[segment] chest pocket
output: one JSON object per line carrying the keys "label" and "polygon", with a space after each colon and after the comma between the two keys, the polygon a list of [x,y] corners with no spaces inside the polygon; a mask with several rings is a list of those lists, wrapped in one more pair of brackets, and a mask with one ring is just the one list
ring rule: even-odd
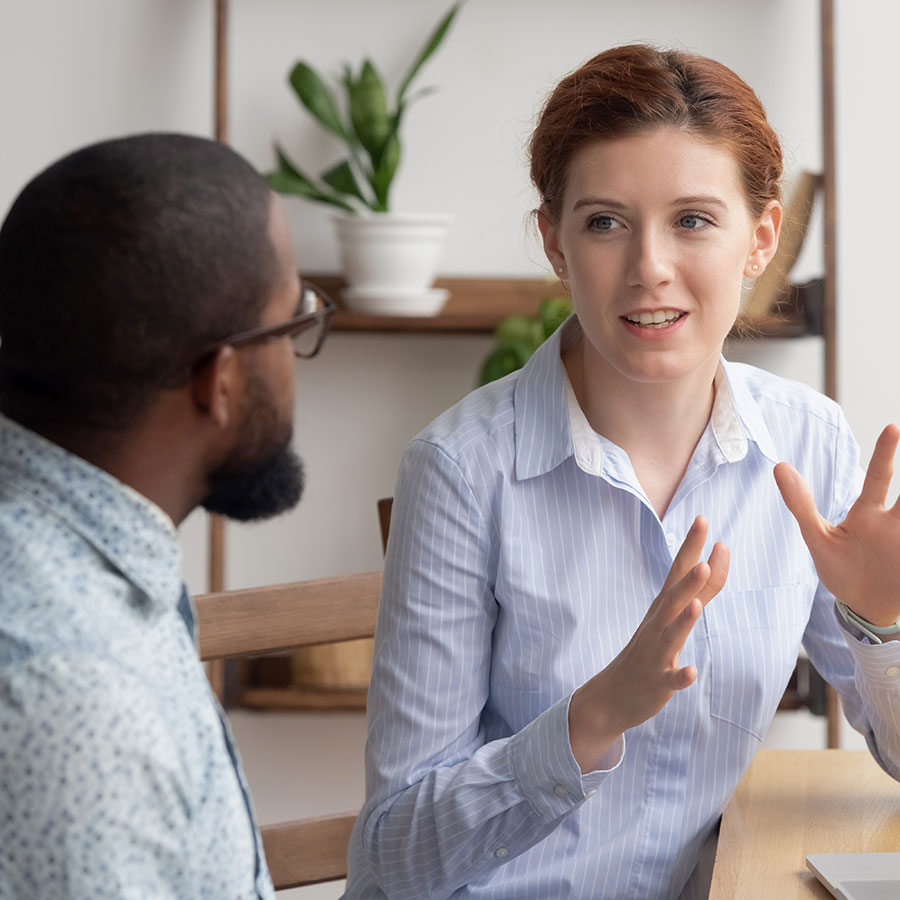
{"label": "chest pocket", "polygon": [[713,599],[704,612],[710,655],[710,711],[712,716],[747,731],[761,741],[765,736],[795,664],[812,602],[812,591],[808,585],[799,584],[723,594]]}

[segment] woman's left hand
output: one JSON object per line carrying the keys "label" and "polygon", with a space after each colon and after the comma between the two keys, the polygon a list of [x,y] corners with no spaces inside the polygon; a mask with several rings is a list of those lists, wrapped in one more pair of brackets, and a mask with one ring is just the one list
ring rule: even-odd
{"label": "woman's left hand", "polygon": [[833,525],[819,514],[809,488],[799,473],[787,463],[779,463],[774,470],[775,479],[785,504],[798,522],[803,538],[809,549],[820,580],[828,590],[860,616],[877,626],[890,626],[900,618],[900,498],[889,510],[884,507],[893,471],[893,460],[900,438],[900,427],[888,424],[879,437],[869,464],[861,493],[842,523]]}

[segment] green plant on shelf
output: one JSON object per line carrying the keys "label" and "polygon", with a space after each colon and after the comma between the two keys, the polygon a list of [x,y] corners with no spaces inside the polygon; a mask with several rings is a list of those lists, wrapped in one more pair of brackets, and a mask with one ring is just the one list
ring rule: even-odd
{"label": "green plant on shelf", "polygon": [[305,61],[297,62],[290,73],[289,82],[301,103],[320,125],[339,139],[345,145],[347,157],[314,178],[307,175],[291,160],[279,144],[275,144],[278,168],[267,176],[270,187],[279,193],[300,195],[312,201],[335,206],[349,213],[387,212],[389,208],[389,192],[401,159],[400,126],[409,104],[435,90],[426,88],[410,94],[409,89],[422,67],[442,43],[462,3],[455,3],[437,26],[401,81],[392,106],[383,80],[371,59],[364,59],[356,75],[349,64],[345,64],[339,84],[343,91],[344,107],[342,112],[336,94],[321,76]]}
{"label": "green plant on shelf", "polygon": [[503,318],[495,330],[497,345],[484,361],[479,376],[479,386],[503,377],[523,367],[536,350],[562,323],[573,312],[570,298],[559,296],[551,296],[541,301],[538,313],[535,317],[516,315]]}

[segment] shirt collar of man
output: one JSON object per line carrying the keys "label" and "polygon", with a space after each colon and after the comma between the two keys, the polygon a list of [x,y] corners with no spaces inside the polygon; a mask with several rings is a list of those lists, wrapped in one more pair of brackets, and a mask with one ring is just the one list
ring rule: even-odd
{"label": "shirt collar of man", "polygon": [[[579,329],[577,318],[573,316],[541,345],[521,373],[515,387],[516,476],[520,479],[535,477],[550,471],[572,455],[582,470],[593,475],[601,475],[604,459],[604,439],[593,431],[576,399],[560,356],[562,347],[578,337]],[[744,459],[748,451],[748,441],[752,441],[763,455],[774,463],[778,461],[773,440],[754,398],[740,377],[739,366],[722,358],[715,379],[715,396],[710,425],[722,462],[735,463]]]}
{"label": "shirt collar of man", "polygon": [[150,607],[158,610],[177,605],[181,592],[181,554],[174,523],[158,506],[108,473],[0,414],[0,480],[11,490],[19,493],[47,509],[77,532],[144,594]]}

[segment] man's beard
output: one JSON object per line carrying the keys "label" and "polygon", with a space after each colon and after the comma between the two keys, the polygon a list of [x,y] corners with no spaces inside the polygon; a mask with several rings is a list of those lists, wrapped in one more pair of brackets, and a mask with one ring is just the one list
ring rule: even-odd
{"label": "man's beard", "polygon": [[290,423],[279,422],[266,385],[256,376],[248,381],[245,410],[241,430],[245,436],[242,445],[208,475],[208,492],[201,504],[207,511],[240,521],[267,519],[292,508],[298,503],[305,485],[302,462],[291,446],[292,427]]}

